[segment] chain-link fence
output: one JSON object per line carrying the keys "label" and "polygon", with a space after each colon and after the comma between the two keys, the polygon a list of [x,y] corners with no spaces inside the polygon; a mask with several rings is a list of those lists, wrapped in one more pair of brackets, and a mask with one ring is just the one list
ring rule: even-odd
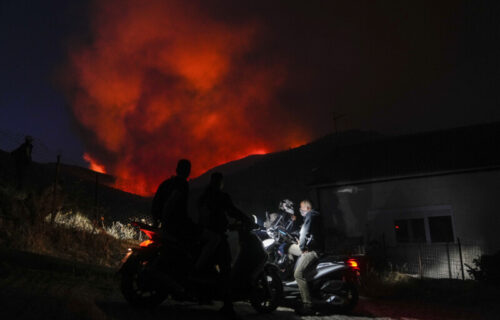
{"label": "chain-link fence", "polygon": [[450,243],[440,243],[430,244],[426,243],[412,244],[402,244],[392,247],[386,247],[386,253],[387,261],[391,270],[426,278],[471,279],[467,269],[474,266],[473,260],[488,252],[486,245],[478,241],[474,241],[457,239],[457,241]]}

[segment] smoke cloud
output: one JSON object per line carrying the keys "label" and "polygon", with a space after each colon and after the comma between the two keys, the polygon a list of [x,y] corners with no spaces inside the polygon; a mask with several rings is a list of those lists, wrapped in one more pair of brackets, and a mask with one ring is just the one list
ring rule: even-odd
{"label": "smoke cloud", "polygon": [[70,97],[73,113],[83,132],[87,151],[85,157],[91,164],[117,177],[116,186],[126,191],[143,195],[151,195],[161,181],[174,173],[177,160],[181,158],[190,159],[193,166],[192,177],[197,176],[214,166],[252,154],[269,152],[299,145],[309,140],[309,135],[288,117],[286,111],[275,98],[288,74],[284,65],[270,61],[266,63],[255,63],[252,51],[264,31],[259,23],[250,19],[231,23],[215,18],[194,1],[121,1],[97,1],[92,5],[90,40],[70,49],[69,65],[66,71],[67,79],[71,79]]}
{"label": "smoke cloud", "polygon": [[[178,159],[187,158],[192,160],[194,177],[215,166],[250,154],[271,152],[300,145],[334,130],[333,115],[345,114],[335,128],[341,131],[353,128],[374,130],[389,133],[403,133],[465,124],[463,119],[475,120],[476,97],[481,96],[481,109],[498,113],[495,90],[484,92],[494,81],[495,51],[483,44],[475,31],[457,27],[468,19],[482,31],[491,29],[479,13],[471,14],[455,1],[434,3],[431,7],[426,2],[376,1],[354,2],[320,1],[306,3],[302,1],[158,0],[139,1],[125,0],[94,1],[89,11],[90,28],[81,32],[70,47],[68,64],[63,76],[71,107],[83,138],[89,164],[99,166],[117,177],[117,186],[124,190],[150,196],[161,181],[173,174]],[[480,68],[476,61],[491,61]],[[455,112],[460,109],[470,113]]]}

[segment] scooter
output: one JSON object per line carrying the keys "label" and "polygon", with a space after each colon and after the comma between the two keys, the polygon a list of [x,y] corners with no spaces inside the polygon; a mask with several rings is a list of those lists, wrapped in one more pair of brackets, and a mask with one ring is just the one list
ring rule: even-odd
{"label": "scooter", "polygon": [[[216,300],[224,300],[224,291],[217,265],[213,264],[207,269],[206,276],[201,279],[190,276],[189,271],[195,263],[196,248],[187,248],[183,243],[168,235],[162,234],[160,230],[139,222],[132,223],[136,226],[150,238],[140,244],[138,248],[131,249],[123,259],[119,272],[121,276],[121,291],[127,301],[135,306],[146,307],[155,307],[167,299],[179,301],[196,301],[201,303],[205,301]],[[252,232],[250,227],[239,224],[233,225],[238,232],[241,250],[232,269],[231,286],[231,293],[234,301],[249,301],[256,311],[260,313],[268,313],[274,311],[280,303],[283,293],[283,287],[277,267],[267,261],[268,257],[262,246],[261,242]]]}
{"label": "scooter", "polygon": [[[359,269],[358,263],[355,259],[351,258],[345,260],[331,256],[326,256],[320,258],[317,262],[312,265],[310,269],[306,271],[305,275],[314,305],[319,309],[323,309],[328,310],[332,309],[337,312],[349,312],[356,306],[358,301]],[[300,292],[297,283],[294,279],[288,279],[288,281],[284,281],[284,300],[294,305],[300,298]]]}
{"label": "scooter", "polygon": [[[311,295],[316,306],[320,308],[333,308],[339,312],[347,312],[353,309],[357,305],[358,299],[358,287],[360,283],[360,270],[358,262],[355,258],[327,255],[322,255],[305,273]],[[269,224],[267,229],[268,239],[263,240],[263,246],[280,270],[280,275],[283,281],[285,303],[293,305],[300,299],[300,294],[298,286],[293,276],[298,258],[287,253],[288,247],[297,242],[297,236],[290,233],[287,227],[288,223],[285,221],[277,221],[277,223]]]}

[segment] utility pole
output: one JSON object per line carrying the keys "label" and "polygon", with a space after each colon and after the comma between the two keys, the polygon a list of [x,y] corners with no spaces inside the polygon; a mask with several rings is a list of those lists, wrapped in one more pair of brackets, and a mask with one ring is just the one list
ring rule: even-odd
{"label": "utility pole", "polygon": [[55,221],[56,215],[56,200],[57,186],[59,175],[60,167],[60,163],[61,155],[59,154],[58,153],[57,158],[56,167],[53,187],[52,200],[52,206],[51,223],[52,225]]}

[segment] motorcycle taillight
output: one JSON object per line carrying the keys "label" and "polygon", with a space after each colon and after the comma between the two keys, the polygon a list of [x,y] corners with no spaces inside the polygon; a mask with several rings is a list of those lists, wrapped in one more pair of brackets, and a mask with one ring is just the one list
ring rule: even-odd
{"label": "motorcycle taillight", "polygon": [[140,242],[140,247],[147,247],[154,243],[153,241],[148,239],[149,240],[146,240],[141,243]]}
{"label": "motorcycle taillight", "polygon": [[153,237],[156,233],[154,231],[143,229],[141,228],[140,230],[146,234],[149,239],[152,239]]}
{"label": "motorcycle taillight", "polygon": [[355,270],[359,270],[360,269],[359,266],[358,262],[354,259],[351,258],[346,261],[346,264],[351,268]]}

